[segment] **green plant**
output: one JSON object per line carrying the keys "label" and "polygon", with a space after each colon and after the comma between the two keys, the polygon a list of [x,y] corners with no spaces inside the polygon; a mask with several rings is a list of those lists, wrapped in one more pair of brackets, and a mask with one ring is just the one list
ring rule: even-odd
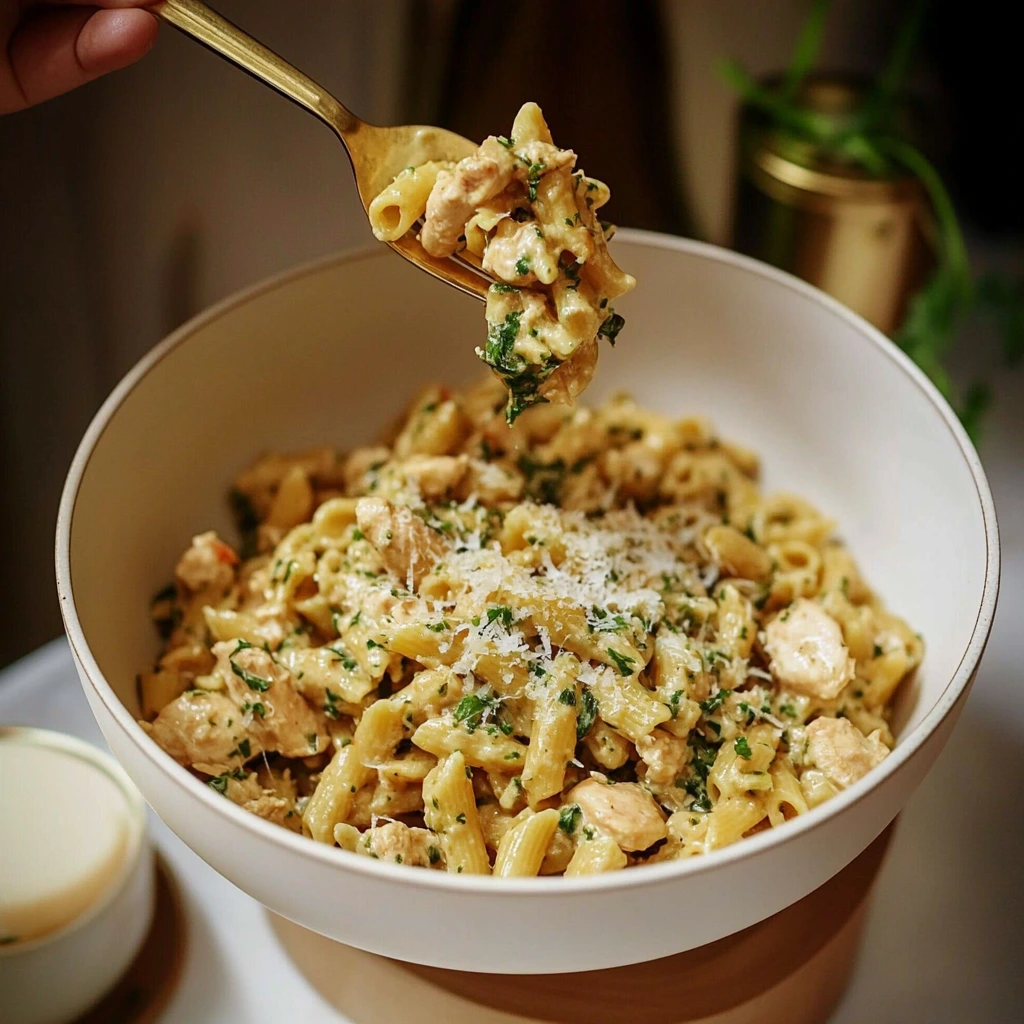
{"label": "green plant", "polygon": [[799,89],[819,55],[831,0],[814,0],[799,34],[791,61],[779,88],[765,87],[734,61],[723,62],[720,72],[746,103],[762,111],[779,128],[813,144],[834,159],[881,178],[908,172],[918,179],[927,194],[934,217],[936,266],[929,280],[911,300],[905,319],[892,338],[922,369],[955,408],[969,434],[977,440],[982,415],[989,403],[988,386],[979,383],[958,394],[945,362],[966,316],[980,302],[991,311],[1005,334],[1007,358],[1019,358],[1024,349],[1024,283],[1012,284],[995,278],[975,283],[955,206],[939,172],[925,155],[900,132],[896,116],[905,97],[905,86],[929,0],[911,0],[887,60],[860,107],[842,122],[799,105]]}

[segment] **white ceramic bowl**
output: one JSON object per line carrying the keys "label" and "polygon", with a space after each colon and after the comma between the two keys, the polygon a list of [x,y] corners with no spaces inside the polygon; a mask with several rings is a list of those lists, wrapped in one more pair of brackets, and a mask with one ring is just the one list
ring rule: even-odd
{"label": "white ceramic bowl", "polygon": [[[36,728],[0,727],[0,740],[48,748],[100,770],[113,781],[124,798],[127,835],[119,865],[94,902],[66,925],[29,941],[0,946],[0,1020],[6,1024],[61,1024],[74,1020],[100,999],[127,970],[148,932],[154,910],[154,867],[152,849],[146,834],[146,807],[138,790],[117,763],[102,751],[74,737]],[[4,828],[23,828],[24,822],[0,822],[0,842]]]}
{"label": "white ceramic bowl", "polygon": [[590,399],[624,388],[656,410],[709,413],[724,434],[763,453],[767,487],[797,490],[837,517],[870,582],[927,638],[926,662],[897,703],[897,748],[879,769],[813,813],[708,856],[587,878],[494,880],[406,869],[319,845],[249,815],[191,776],[151,742],[136,723],[135,674],[158,649],[146,609],[191,535],[211,527],[232,532],[224,494],[234,474],[261,452],[333,442],[345,447],[369,441],[424,380],[466,383],[482,370],[471,353],[483,330],[482,306],[425,276],[382,247],[323,261],[258,285],[186,324],[142,360],[116,388],[86,433],[69,474],[57,528],[57,577],[66,626],[88,700],[113,750],[161,817],[203,858],[244,891],[287,918],[345,943],[408,961],[464,970],[539,973],[592,969],[649,960],[703,944],[750,925],[805,896],[858,855],[897,814],[941,750],[959,714],[989,633],[998,589],[998,540],[992,500],[977,455],[950,410],[918,370],[879,333],[827,296],[790,276],[720,249],[653,234],[621,232],[616,257],[640,282],[621,307],[628,321],[616,350],[604,350]]}

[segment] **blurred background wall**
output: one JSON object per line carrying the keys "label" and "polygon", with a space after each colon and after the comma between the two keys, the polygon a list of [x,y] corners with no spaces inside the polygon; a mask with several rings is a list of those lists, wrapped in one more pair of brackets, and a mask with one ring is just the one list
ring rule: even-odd
{"label": "blurred background wall", "polygon": [[[0,666],[60,632],[52,569],[52,536],[60,487],[78,440],[104,396],[133,363],[161,337],[206,305],[275,271],[339,248],[372,242],[341,147],[319,123],[165,26],[155,50],[138,65],[30,111],[0,119],[0,563],[8,606],[0,623]],[[735,56],[757,74],[784,65],[809,0],[649,0],[591,0],[586,21],[578,21],[577,4],[522,0],[514,8],[443,0],[218,0],[215,6],[324,84],[360,115],[377,122],[436,121],[474,135],[504,131],[521,100],[538,99],[548,112],[557,139],[578,149],[583,165],[615,185],[611,215],[617,222],[671,230],[726,241],[732,185],[734,97],[715,73],[719,57]],[[878,0],[839,0],[834,9],[821,63],[838,70],[873,70],[892,25],[892,7]],[[516,41],[541,29],[561,43],[547,64],[517,62]],[[607,122],[578,112],[585,99]],[[577,46],[560,45],[581,32]]]}

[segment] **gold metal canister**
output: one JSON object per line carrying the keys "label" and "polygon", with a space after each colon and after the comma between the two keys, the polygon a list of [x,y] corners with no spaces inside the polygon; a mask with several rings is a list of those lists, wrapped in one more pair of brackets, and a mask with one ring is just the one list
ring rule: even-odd
{"label": "gold metal canister", "polygon": [[[763,113],[746,106],[741,113],[739,178],[734,209],[733,247],[795,274],[837,298],[889,335],[901,324],[910,298],[925,280],[933,261],[928,240],[929,212],[926,196],[918,181],[909,175],[883,179],[867,175],[851,165],[839,163],[812,145],[769,123]],[[855,80],[836,77],[817,77],[804,84],[799,99],[803,106],[841,121],[850,115],[863,95],[863,87]]]}

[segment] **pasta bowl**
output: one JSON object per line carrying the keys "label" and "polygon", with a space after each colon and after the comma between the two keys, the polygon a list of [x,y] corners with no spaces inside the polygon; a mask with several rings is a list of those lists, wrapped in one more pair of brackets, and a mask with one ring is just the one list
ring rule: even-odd
{"label": "pasta bowl", "polygon": [[948,739],[974,678],[992,623],[999,580],[998,533],[991,495],[976,453],[948,406],[918,370],[870,325],[812,287],[752,260],[703,244],[641,232],[621,232],[614,245],[616,260],[638,278],[637,290],[618,305],[628,324],[615,349],[606,349],[588,400],[625,388],[647,407],[673,414],[706,413],[725,435],[762,453],[766,489],[795,490],[833,517],[875,589],[926,638],[925,662],[899,690],[892,721],[897,746],[879,767],[812,812],[710,854],[582,878],[498,879],[403,868],[313,842],[244,812],[170,759],[138,725],[137,669],[152,661],[158,645],[148,614],[149,600],[192,535],[211,528],[231,537],[231,520],[223,495],[235,474],[261,452],[333,443],[345,448],[370,441],[425,380],[464,384],[480,374],[471,350],[483,330],[479,305],[421,274],[382,248],[340,255],[282,275],[229,299],[182,327],[146,356],[115,389],[90,426],[71,467],[59,514],[56,555],[58,589],[69,640],[88,700],[112,749],[155,810],[187,844],[230,881],[280,915],[343,943],[398,959],[445,968],[496,973],[548,973],[596,969],[648,961],[702,945],[747,927],[806,896],[858,856],[900,811]]}

